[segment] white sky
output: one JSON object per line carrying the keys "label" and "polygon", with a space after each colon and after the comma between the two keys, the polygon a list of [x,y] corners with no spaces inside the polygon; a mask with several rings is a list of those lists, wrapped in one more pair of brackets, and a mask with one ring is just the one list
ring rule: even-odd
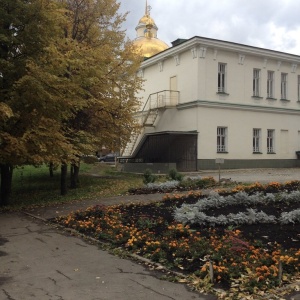
{"label": "white sky", "polygon": [[[158,37],[169,45],[178,38],[191,38],[194,36],[199,36],[227,41],[254,46],[300,55],[300,0],[186,0],[148,0],[148,3],[151,7],[151,15],[159,29],[158,33]],[[140,18],[144,15],[146,0],[119,0],[121,3],[120,13],[129,12],[127,20],[122,27],[127,30],[127,35],[131,40],[136,37],[135,27],[136,27]]]}

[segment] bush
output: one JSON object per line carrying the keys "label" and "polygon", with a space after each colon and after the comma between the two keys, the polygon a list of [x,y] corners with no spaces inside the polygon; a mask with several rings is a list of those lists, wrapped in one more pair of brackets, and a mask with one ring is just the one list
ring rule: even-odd
{"label": "bush", "polygon": [[157,177],[157,176],[152,173],[152,170],[148,169],[146,169],[143,175],[143,180],[144,184],[152,183],[156,181]]}
{"label": "bush", "polygon": [[201,180],[200,184],[199,182],[199,187],[201,188],[205,188],[215,186],[216,184],[216,182],[214,178],[212,177],[203,177]]}
{"label": "bush", "polygon": [[189,189],[200,189],[212,187],[216,185],[216,182],[214,178],[212,177],[202,177],[204,178],[198,177],[188,177],[180,183],[180,185],[182,188]]}
{"label": "bush", "polygon": [[168,172],[170,173],[168,174],[170,179],[172,180],[181,182],[183,179],[183,175],[179,173],[178,173],[176,169],[172,169]]}

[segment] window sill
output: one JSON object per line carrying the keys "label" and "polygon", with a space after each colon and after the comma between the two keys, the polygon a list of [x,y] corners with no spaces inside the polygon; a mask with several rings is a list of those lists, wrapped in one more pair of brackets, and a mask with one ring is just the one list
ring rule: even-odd
{"label": "window sill", "polygon": [[230,93],[222,92],[218,92],[215,94],[228,96],[229,94]]}
{"label": "window sill", "polygon": [[276,154],[276,152],[267,152],[267,154]]}
{"label": "window sill", "polygon": [[225,151],[217,151],[217,153],[222,153],[227,154],[229,152]]}
{"label": "window sill", "polygon": [[266,100],[277,100],[277,98],[270,97],[266,97]]}
{"label": "window sill", "polygon": [[286,102],[290,102],[292,100],[284,99],[283,98],[279,100]]}
{"label": "window sill", "polygon": [[259,96],[252,96],[252,98],[257,99],[263,99],[263,97]]}
{"label": "window sill", "polygon": [[253,154],[264,154],[261,152],[253,152]]}

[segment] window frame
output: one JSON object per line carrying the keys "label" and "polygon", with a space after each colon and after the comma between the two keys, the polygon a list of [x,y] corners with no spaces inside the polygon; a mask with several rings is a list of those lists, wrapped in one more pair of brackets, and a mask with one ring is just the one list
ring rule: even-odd
{"label": "window frame", "polygon": [[288,77],[288,73],[281,73],[281,99],[286,100],[287,98],[287,91]]}
{"label": "window frame", "polygon": [[228,128],[223,126],[218,126],[217,129],[217,153],[227,153],[228,145]]}
{"label": "window frame", "polygon": [[274,98],[274,71],[268,71],[267,74],[268,78],[267,76],[267,98]]}
{"label": "window frame", "polygon": [[253,153],[261,153],[261,129],[259,128],[253,128],[253,142],[252,147]]}
{"label": "window frame", "polygon": [[226,93],[227,73],[227,64],[225,63],[218,63],[218,93]]}
{"label": "window frame", "polygon": [[267,153],[275,153],[275,130],[273,129],[267,129]]}
{"label": "window frame", "polygon": [[261,70],[256,68],[254,69],[253,70],[253,97],[260,97],[260,86]]}
{"label": "window frame", "polygon": [[298,103],[300,100],[300,75],[298,75],[297,89],[298,95]]}

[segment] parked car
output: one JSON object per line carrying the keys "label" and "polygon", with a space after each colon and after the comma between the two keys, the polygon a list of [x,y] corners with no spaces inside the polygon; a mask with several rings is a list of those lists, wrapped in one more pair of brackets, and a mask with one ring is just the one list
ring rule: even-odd
{"label": "parked car", "polygon": [[118,155],[114,153],[110,153],[106,155],[101,157],[99,159],[98,158],[99,162],[115,162],[117,156]]}

